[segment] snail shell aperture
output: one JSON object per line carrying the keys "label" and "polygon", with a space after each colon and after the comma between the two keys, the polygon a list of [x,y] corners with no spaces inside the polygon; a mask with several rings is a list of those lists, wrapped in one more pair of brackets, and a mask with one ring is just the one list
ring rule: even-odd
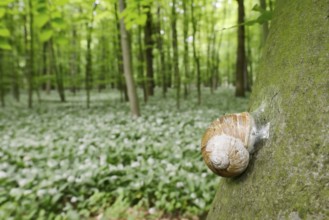
{"label": "snail shell aperture", "polygon": [[233,177],[242,173],[248,166],[250,154],[253,151],[256,140],[258,140],[258,133],[254,118],[247,111],[242,113],[225,115],[213,122],[204,133],[201,144],[201,149],[203,158],[208,167],[216,174],[225,177]]}

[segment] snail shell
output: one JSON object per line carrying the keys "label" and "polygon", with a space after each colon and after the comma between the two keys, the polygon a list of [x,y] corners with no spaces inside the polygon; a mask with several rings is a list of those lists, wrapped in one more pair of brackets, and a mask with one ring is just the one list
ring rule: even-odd
{"label": "snail shell", "polygon": [[251,115],[247,112],[225,115],[213,122],[204,133],[201,144],[201,149],[203,158],[208,167],[216,174],[225,177],[233,177],[239,175],[247,168],[249,161],[249,154],[253,151],[253,147],[257,138],[257,131],[255,121]]}

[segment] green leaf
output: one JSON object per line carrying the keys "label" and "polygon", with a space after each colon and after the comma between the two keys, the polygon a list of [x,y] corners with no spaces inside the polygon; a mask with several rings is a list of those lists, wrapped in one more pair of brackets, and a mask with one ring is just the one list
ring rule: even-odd
{"label": "green leaf", "polygon": [[0,27],[0,36],[2,37],[6,37],[6,38],[10,37],[10,33],[8,29],[4,27]]}
{"label": "green leaf", "polygon": [[143,14],[141,15],[135,20],[136,24],[144,26],[146,22],[147,18],[146,14]]}
{"label": "green leaf", "polygon": [[252,9],[254,11],[262,12],[265,10],[263,9],[257,4],[255,4]]}
{"label": "green leaf", "polygon": [[40,28],[44,26],[49,20],[49,16],[46,14],[38,14],[35,19],[35,22],[36,26]]}
{"label": "green leaf", "polygon": [[1,18],[5,15],[6,11],[5,8],[0,8],[0,18]]}
{"label": "green leaf", "polygon": [[41,42],[45,42],[49,40],[53,35],[53,30],[49,29],[45,29],[47,30],[42,30],[42,32],[41,32],[39,37]]}
{"label": "green leaf", "polygon": [[51,23],[53,28],[62,30],[66,28],[67,24],[66,26],[66,23],[62,18],[58,17],[53,19],[52,18]]}
{"label": "green leaf", "polygon": [[0,2],[0,6],[6,6],[14,1],[15,0],[1,0]]}
{"label": "green leaf", "polygon": [[58,6],[62,6],[68,3],[68,0],[55,0],[54,3],[54,4]]}
{"label": "green leaf", "polygon": [[266,11],[262,12],[262,14],[257,18],[257,22],[260,24],[262,24],[266,22],[271,20],[272,18],[272,12],[268,11]]}
{"label": "green leaf", "polygon": [[8,41],[9,40],[1,37],[0,38],[0,49],[7,50],[11,50],[12,48]]}
{"label": "green leaf", "polygon": [[58,44],[64,46],[62,45],[67,45],[69,43],[68,39],[62,36],[58,36],[60,37],[56,37],[55,42]]}

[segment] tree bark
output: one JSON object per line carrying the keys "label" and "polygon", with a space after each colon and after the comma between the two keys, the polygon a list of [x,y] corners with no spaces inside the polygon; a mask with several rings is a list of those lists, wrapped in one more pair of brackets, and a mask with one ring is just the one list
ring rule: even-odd
{"label": "tree bark", "polygon": [[202,104],[201,103],[201,78],[200,61],[198,53],[197,55],[195,40],[196,40],[197,22],[194,9],[195,9],[194,0],[192,0],[191,5],[191,13],[192,21],[193,39],[192,43],[193,53],[193,57],[195,62],[197,75],[197,89],[198,105]]}
{"label": "tree bark", "polygon": [[163,97],[166,97],[167,86],[166,79],[167,67],[165,64],[165,52],[163,48],[163,37],[161,31],[161,17],[162,19],[161,12],[161,8],[162,7],[158,6],[157,13],[158,20],[157,21],[157,48],[160,56],[160,60],[159,71],[161,73],[162,83],[162,93]]}
{"label": "tree bark", "polygon": [[[142,87],[143,91],[144,104],[145,102],[146,104],[148,100],[147,83],[145,79],[144,63],[145,57],[145,56],[142,38],[142,27],[140,26],[138,26],[137,43],[138,41],[138,55],[137,60],[138,58],[137,66],[139,82],[138,84]],[[140,6],[138,6],[139,14],[140,12]]]}
{"label": "tree bark", "polygon": [[144,9],[148,10],[146,14],[147,18],[146,23],[144,29],[144,35],[145,53],[146,69],[147,83],[146,81],[147,89],[147,95],[149,96],[153,96],[154,94],[154,89],[155,85],[153,67],[153,45],[152,32],[153,34],[152,27],[152,21],[151,8],[148,4],[148,6],[144,6]]}
{"label": "tree bark", "polygon": [[57,89],[61,102],[65,102],[65,95],[63,77],[62,70],[60,67],[61,64],[58,61],[55,51],[53,41],[53,39],[52,38],[49,42],[50,51],[51,57],[51,64],[52,68],[55,73],[56,77],[56,83]]}
{"label": "tree bark", "polygon": [[118,46],[116,49],[118,69],[117,82],[118,89],[121,91],[121,96],[123,93],[124,99],[122,97],[122,101],[129,101],[126,84],[124,82],[124,74],[123,59],[121,43],[120,25],[120,21],[118,17],[117,8],[117,4],[114,4],[116,26],[117,30]]}
{"label": "tree bark", "polygon": [[[236,71],[236,87],[235,96],[240,97],[244,97],[245,95],[245,77],[246,79],[245,66],[246,61],[245,52],[245,29],[244,25],[239,25],[238,30],[238,46],[237,50]],[[237,0],[238,4],[238,24],[242,24],[244,21],[245,12],[244,11],[244,4],[243,0]]]}
{"label": "tree bark", "polygon": [[322,1],[294,0],[288,1],[278,0],[268,37],[265,46],[257,80],[251,98],[251,111],[256,110],[260,105],[264,106],[263,116],[258,120],[270,123],[270,136],[267,141],[257,145],[246,172],[234,179],[222,179],[208,216],[208,220],[217,219],[328,219],[329,213],[329,192],[328,187],[329,177],[328,173],[329,167],[329,140],[328,136],[329,112],[328,104],[329,96],[329,64],[328,60],[329,42],[329,35],[328,0]]}
{"label": "tree bark", "polygon": [[33,98],[34,80],[34,31],[33,27],[34,23],[34,18],[33,9],[32,0],[29,0],[28,5],[29,3],[29,15],[30,21],[29,19],[30,35],[30,43],[29,58],[28,63],[29,61],[28,80],[28,107],[31,108],[32,108],[33,104]]}
{"label": "tree bark", "polygon": [[0,50],[0,65],[1,63],[0,70],[0,98],[1,106],[4,107],[5,107],[5,89],[4,80],[4,76],[3,63],[4,65],[3,56],[3,52],[4,51]]}
{"label": "tree bark", "polygon": [[190,75],[189,72],[190,71],[189,64],[189,48],[187,38],[188,38],[189,26],[189,20],[187,8],[188,2],[189,4],[188,0],[183,0],[182,3],[182,5],[184,13],[183,23],[184,23],[183,27],[184,45],[184,56],[183,58],[184,62],[184,66],[185,72],[184,70],[185,75],[184,80],[184,97],[186,100],[188,96],[188,92],[189,76]]}
{"label": "tree bark", "polygon": [[75,26],[73,26],[72,31],[71,49],[70,66],[71,64],[70,72],[71,82],[70,89],[73,94],[76,94],[76,90],[77,88],[76,84],[77,80],[76,78],[78,74],[78,55],[79,57],[78,52],[79,45],[77,44],[78,40],[77,30]]}
{"label": "tree bark", "polygon": [[[132,71],[131,59],[130,55],[131,55],[128,36],[128,33],[125,26],[123,18],[121,18],[120,21],[121,44],[122,49],[123,61],[124,73],[128,91],[129,101],[132,115],[136,117],[140,116],[138,101],[136,89]],[[125,6],[124,5],[124,0],[118,0],[120,12],[124,10]]]}
{"label": "tree bark", "polygon": [[92,18],[91,21],[89,25],[87,23],[87,45],[86,58],[85,75],[85,79],[86,97],[86,103],[88,109],[90,106],[90,98],[91,82],[92,78],[91,74],[92,68],[92,59],[91,48],[92,34],[93,16],[92,14]]}
{"label": "tree bark", "polygon": [[179,66],[178,49],[176,21],[177,21],[176,8],[176,0],[173,0],[172,13],[172,19],[171,23],[172,31],[172,41],[173,53],[173,57],[174,73],[175,77],[176,97],[176,106],[178,110],[180,107],[180,90],[181,84],[180,79]]}

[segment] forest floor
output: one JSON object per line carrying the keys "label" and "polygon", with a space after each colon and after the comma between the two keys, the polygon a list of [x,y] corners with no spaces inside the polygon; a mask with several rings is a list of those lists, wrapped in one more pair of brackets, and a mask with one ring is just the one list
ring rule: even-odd
{"label": "forest floor", "polygon": [[199,144],[202,134],[212,120],[226,113],[246,111],[248,99],[235,98],[233,89],[218,89],[213,95],[208,91],[203,91],[203,105],[197,106],[196,94],[192,93],[187,100],[182,100],[180,110],[176,109],[174,91],[163,99],[159,91],[145,104],[141,103],[141,117],[134,119],[130,116],[129,105],[120,101],[120,96],[116,91],[92,92],[90,109],[85,108],[85,94],[67,94],[67,103],[60,103],[56,92],[49,95],[43,94],[40,101],[36,101],[33,110],[26,107],[26,97],[22,96],[21,103],[16,103],[7,96],[7,106],[0,109],[0,219],[156,219],[197,219],[206,213],[213,199],[219,178],[210,172],[202,161]]}

